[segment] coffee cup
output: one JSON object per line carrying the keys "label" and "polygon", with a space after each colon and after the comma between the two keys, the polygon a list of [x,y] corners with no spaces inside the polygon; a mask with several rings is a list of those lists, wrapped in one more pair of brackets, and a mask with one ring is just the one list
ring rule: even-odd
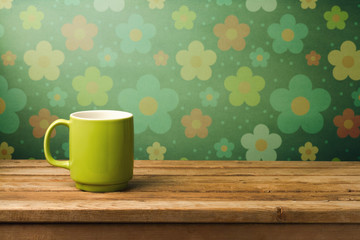
{"label": "coffee cup", "polygon": [[[105,110],[94,110],[92,111],[84,111],[72,113],[69,120],[61,119],[55,120],[48,128],[45,134],[44,141],[44,151],[47,161],[54,166],[65,168],[70,170],[70,176],[75,182],[76,187],[81,190],[93,192],[110,192],[124,190],[133,176],[134,150],[134,137],[133,114],[121,111]],[[50,137],[53,130],[57,125],[66,125],[69,129],[69,160],[55,160],[52,156],[50,150]]]}

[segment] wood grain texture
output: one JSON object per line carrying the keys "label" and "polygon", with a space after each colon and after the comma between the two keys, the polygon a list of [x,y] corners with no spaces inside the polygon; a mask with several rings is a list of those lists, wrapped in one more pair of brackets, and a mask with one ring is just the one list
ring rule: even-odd
{"label": "wood grain texture", "polygon": [[354,224],[115,224],[106,224],[6,224],[0,225],[0,238],[4,240],[17,240],[40,239],[63,240],[74,239],[78,240],[101,239],[143,240],[156,239],[189,240],[227,240],[231,239],[246,240],[252,240],[256,239],[267,240],[307,240],[311,239],[322,240],[358,240],[360,235],[360,229],[358,225]]}
{"label": "wood grain texture", "polygon": [[135,161],[134,177],[126,191],[110,193],[90,193],[77,190],[66,169],[53,167],[43,160],[2,160],[0,164],[0,222],[15,223],[43,222],[54,223],[164,223],[214,223],[221,224],[225,223],[240,224],[250,223],[333,224],[360,224],[360,162],[275,162],[213,161]]}

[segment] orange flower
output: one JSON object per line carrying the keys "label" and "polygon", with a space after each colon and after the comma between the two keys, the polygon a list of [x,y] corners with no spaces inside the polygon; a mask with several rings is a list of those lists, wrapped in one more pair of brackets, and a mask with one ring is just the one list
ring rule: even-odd
{"label": "orange flower", "polygon": [[[39,111],[39,115],[34,115],[30,117],[29,122],[32,127],[34,127],[33,132],[33,136],[37,138],[40,138],[44,136],[47,129],[50,124],[57,119],[58,119],[58,117],[54,115],[50,116],[50,111],[47,109],[44,108]],[[53,137],[56,135],[56,131],[55,128],[52,132],[51,137]]]}
{"label": "orange flower", "polygon": [[209,116],[204,116],[202,115],[202,111],[199,109],[193,109],[190,115],[186,115],[182,117],[181,121],[182,125],[186,127],[185,131],[185,135],[189,138],[192,138],[196,136],[196,135],[201,138],[205,138],[208,134],[208,130],[207,127],[211,125],[212,121],[211,117]]}
{"label": "orange flower", "polygon": [[97,35],[98,31],[97,25],[93,24],[87,24],[86,18],[81,15],[79,15],[74,17],[72,24],[64,24],[62,28],[61,29],[62,34],[67,38],[66,45],[68,49],[73,51],[79,48],[79,47],[84,50],[87,51],[93,48],[94,43],[93,42],[92,38]]}
{"label": "orange flower", "polygon": [[15,63],[16,57],[17,56],[10,51],[7,51],[6,53],[1,56],[2,60],[3,60],[3,64],[6,66],[8,65],[13,66]]}
{"label": "orange flower", "polygon": [[163,65],[163,66],[167,65],[167,61],[169,56],[166,54],[161,50],[162,51],[159,51],[157,55],[156,53],[153,57],[155,61],[155,64],[158,66]]}
{"label": "orange flower", "polygon": [[306,55],[307,63],[309,66],[314,65],[316,66],[319,65],[319,61],[321,58],[321,56],[314,51],[311,51],[310,53]]}
{"label": "orange flower", "polygon": [[214,34],[218,37],[219,37],[218,44],[219,49],[223,50],[224,51],[228,50],[232,47],[235,50],[239,51],[244,49],[246,44],[244,37],[248,36],[250,32],[250,27],[246,24],[239,24],[238,19],[236,16],[230,15],[232,16],[228,16],[225,20],[225,24],[216,24],[214,28],[213,29]]}
{"label": "orange flower", "polygon": [[342,116],[340,115],[336,116],[333,120],[334,124],[338,127],[337,134],[340,138],[344,138],[349,135],[351,136],[349,137],[355,138],[359,137],[360,133],[360,128],[359,130],[360,122],[360,116],[355,116],[355,114],[353,110],[348,108],[343,111],[343,115]]}

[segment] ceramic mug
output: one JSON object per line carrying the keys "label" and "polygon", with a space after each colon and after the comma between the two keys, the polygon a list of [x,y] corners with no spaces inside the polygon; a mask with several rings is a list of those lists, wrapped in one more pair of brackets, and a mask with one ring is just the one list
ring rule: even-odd
{"label": "ceramic mug", "polygon": [[[129,112],[106,110],[95,110],[71,113],[70,120],[61,119],[55,120],[47,129],[44,139],[44,151],[47,161],[54,166],[65,168],[70,170],[70,176],[75,182],[77,188],[85,191],[96,192],[109,192],[122,190],[126,187],[133,174],[134,150],[134,136],[133,115]],[[50,138],[52,131],[58,125],[66,125],[69,129],[69,160],[63,161],[55,160],[50,153]]]}

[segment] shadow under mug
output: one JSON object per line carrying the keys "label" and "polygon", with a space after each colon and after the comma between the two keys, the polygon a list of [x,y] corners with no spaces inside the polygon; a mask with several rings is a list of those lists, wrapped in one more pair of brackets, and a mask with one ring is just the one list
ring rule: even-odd
{"label": "shadow under mug", "polygon": [[[133,176],[134,152],[134,136],[133,115],[129,112],[106,110],[95,110],[71,113],[70,120],[60,119],[56,120],[50,125],[45,134],[44,141],[44,151],[47,161],[54,166],[65,168],[70,170],[70,176],[75,182],[77,188],[85,191],[96,192],[109,192],[122,190],[127,187],[128,182]],[[58,125],[66,125],[69,129],[69,160],[63,161],[55,160],[50,153],[50,138],[52,131]]]}

